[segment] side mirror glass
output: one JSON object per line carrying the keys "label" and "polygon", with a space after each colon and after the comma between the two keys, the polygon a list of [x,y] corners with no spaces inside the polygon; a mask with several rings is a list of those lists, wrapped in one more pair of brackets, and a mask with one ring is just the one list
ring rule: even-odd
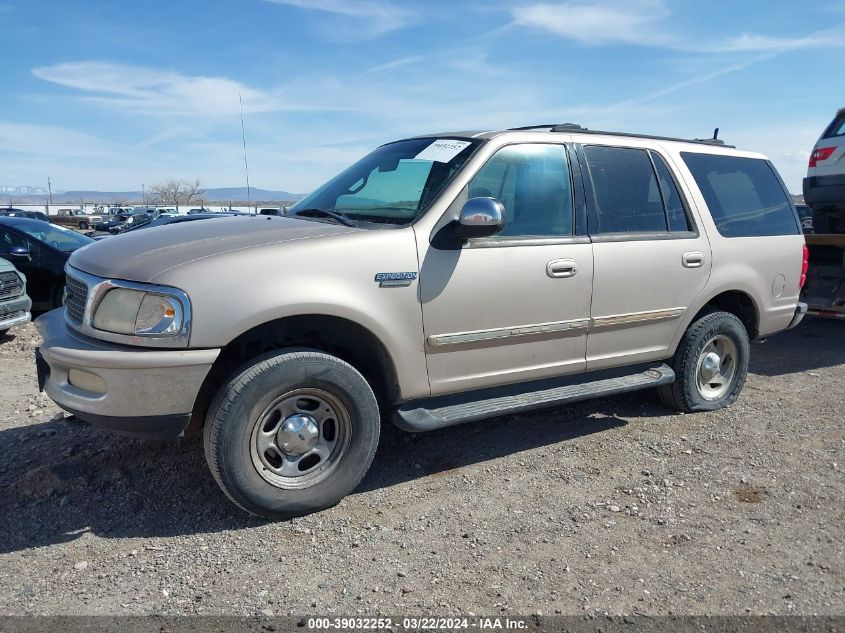
{"label": "side mirror glass", "polygon": [[491,197],[476,197],[468,200],[461,209],[460,217],[455,225],[455,234],[459,237],[465,239],[491,236],[501,231],[505,226],[505,209],[502,203]]}
{"label": "side mirror glass", "polygon": [[25,259],[30,259],[30,252],[28,247],[24,246],[13,246],[7,250],[7,255],[11,257]]}

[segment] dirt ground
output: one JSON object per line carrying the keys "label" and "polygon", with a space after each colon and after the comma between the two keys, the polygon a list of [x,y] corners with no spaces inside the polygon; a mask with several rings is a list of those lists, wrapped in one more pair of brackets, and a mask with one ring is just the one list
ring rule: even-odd
{"label": "dirt ground", "polygon": [[39,340],[32,325],[0,337],[0,614],[403,614],[842,614],[845,606],[845,323],[808,319],[797,329],[753,346],[750,377],[737,405],[716,413],[677,415],[660,406],[651,393],[641,393],[416,435],[386,428],[372,469],[357,491],[333,509],[289,522],[269,523],[242,513],[225,499],[206,469],[198,437],[164,444],[125,439],[79,422],[53,419],[60,411],[37,391],[32,353]]}

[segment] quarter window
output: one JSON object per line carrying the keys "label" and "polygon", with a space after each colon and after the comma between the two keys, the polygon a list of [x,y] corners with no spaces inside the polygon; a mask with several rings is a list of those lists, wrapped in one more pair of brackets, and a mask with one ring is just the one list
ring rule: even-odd
{"label": "quarter window", "polygon": [[506,226],[497,236],[547,237],[572,235],[573,225],[573,206],[572,189],[566,148],[562,145],[536,144],[518,144],[504,147],[494,154],[472,179],[467,188],[467,197],[492,197],[502,202],[506,213]]}
{"label": "quarter window", "polygon": [[682,157],[702,193],[719,233],[726,237],[768,236],[799,234],[799,226],[791,203],[773,169],[766,160],[734,156],[688,152],[682,152]]}

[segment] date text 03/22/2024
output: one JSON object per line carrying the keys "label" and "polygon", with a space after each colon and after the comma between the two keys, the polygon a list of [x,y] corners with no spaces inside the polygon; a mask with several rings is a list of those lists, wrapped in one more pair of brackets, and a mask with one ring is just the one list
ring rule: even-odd
{"label": "date text 03/22/2024", "polygon": [[526,621],[518,618],[496,617],[418,617],[393,618],[383,617],[321,618],[308,618],[307,623],[308,630],[376,630],[400,628],[407,630],[466,630],[470,629],[485,630],[523,630],[528,628]]}

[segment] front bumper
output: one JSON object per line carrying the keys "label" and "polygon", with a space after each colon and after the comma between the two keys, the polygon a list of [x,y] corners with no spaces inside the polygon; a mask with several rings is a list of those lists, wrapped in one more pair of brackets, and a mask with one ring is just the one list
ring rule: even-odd
{"label": "front bumper", "polygon": [[188,423],[199,390],[219,353],[220,349],[186,350],[168,350],[142,349],[109,343],[84,336],[68,328],[63,317],[63,309],[55,309],[34,321],[44,341],[40,349],[39,376],[44,392],[62,408],[84,420],[125,434],[153,438],[175,437],[181,435]]}
{"label": "front bumper", "polygon": [[28,323],[31,319],[31,299],[25,294],[18,298],[0,303],[0,331],[4,331],[12,327]]}

